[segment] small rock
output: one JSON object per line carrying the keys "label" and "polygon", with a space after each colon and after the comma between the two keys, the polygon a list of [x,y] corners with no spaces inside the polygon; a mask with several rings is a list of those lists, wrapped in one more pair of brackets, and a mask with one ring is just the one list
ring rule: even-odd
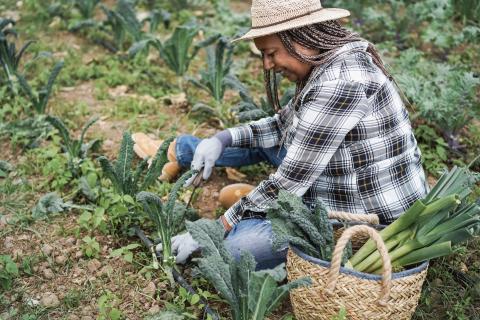
{"label": "small rock", "polygon": [[52,270],[48,268],[44,269],[43,270],[43,276],[47,279],[52,279],[54,278],[54,274]]}
{"label": "small rock", "polygon": [[120,96],[125,96],[127,91],[128,91],[128,86],[126,85],[121,85],[114,88],[110,88],[108,91],[109,95],[113,98],[122,97]]}
{"label": "small rock", "polygon": [[62,255],[59,256],[58,255],[55,259],[55,262],[59,265],[64,265],[67,260],[67,257],[66,257]]}
{"label": "small rock", "polygon": [[16,7],[19,9],[23,7],[23,1],[17,1],[16,3]]}
{"label": "small rock", "polygon": [[164,98],[164,103],[171,106],[176,109],[179,108],[186,108],[188,105],[188,100],[186,94],[183,92],[178,94],[168,96]]}
{"label": "small rock", "polygon": [[4,215],[0,216],[0,229],[7,226],[12,220],[13,222],[13,216],[11,215]]}
{"label": "small rock", "polygon": [[82,251],[77,251],[75,254],[75,258],[77,258],[78,259],[82,257],[83,255]]}
{"label": "small rock", "polygon": [[93,259],[89,261],[88,260],[87,267],[88,271],[93,274],[100,270],[101,266],[101,264],[97,259]]}
{"label": "small rock", "polygon": [[464,273],[467,273],[469,271],[468,268],[465,263],[461,262],[459,265],[459,270]]}
{"label": "small rock", "polygon": [[149,296],[153,296],[154,295],[156,291],[156,287],[155,283],[151,281],[147,285],[143,290],[143,293]]}
{"label": "small rock", "polygon": [[74,237],[70,237],[65,240],[66,244],[70,245],[72,246],[76,244],[77,239],[74,238]]}
{"label": "small rock", "polygon": [[53,247],[48,244],[46,244],[42,246],[41,250],[45,255],[50,256],[53,251]]}
{"label": "small rock", "polygon": [[54,293],[48,292],[42,296],[42,297],[40,301],[41,305],[47,308],[51,308],[56,307],[61,304],[58,298]]}
{"label": "small rock", "polygon": [[68,320],[79,320],[79,317],[77,315],[73,314],[72,314],[68,316]]}
{"label": "small rock", "polygon": [[24,234],[19,236],[18,235],[17,240],[25,241],[30,240],[30,237],[26,234]]}
{"label": "small rock", "polygon": [[160,312],[160,307],[158,305],[154,305],[147,311],[149,315],[152,315],[157,313]]}
{"label": "small rock", "polygon": [[40,301],[32,298],[28,298],[26,301],[26,304],[30,307],[34,307],[39,305],[40,303]]}
{"label": "small rock", "polygon": [[13,241],[13,237],[6,237],[4,241],[4,245],[5,249],[9,249],[13,247],[14,246]]}
{"label": "small rock", "polygon": [[83,315],[82,320],[92,320],[94,319],[89,316],[93,314],[92,310],[90,306],[86,306],[82,309],[81,314]]}

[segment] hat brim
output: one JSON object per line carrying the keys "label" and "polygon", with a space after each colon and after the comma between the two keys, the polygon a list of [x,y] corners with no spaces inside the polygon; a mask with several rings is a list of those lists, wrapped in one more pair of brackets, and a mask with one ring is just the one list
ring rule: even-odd
{"label": "hat brim", "polygon": [[291,20],[271,26],[260,28],[252,29],[242,36],[232,40],[231,43],[237,42],[243,40],[249,40],[260,37],[291,29],[297,28],[309,25],[326,21],[334,20],[346,17],[350,15],[350,13],[348,10],[336,8],[323,8],[322,10]]}

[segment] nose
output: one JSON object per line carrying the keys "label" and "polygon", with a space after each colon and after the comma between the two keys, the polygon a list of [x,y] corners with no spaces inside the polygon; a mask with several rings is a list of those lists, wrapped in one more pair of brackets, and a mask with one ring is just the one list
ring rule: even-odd
{"label": "nose", "polygon": [[271,58],[264,54],[263,57],[263,66],[265,70],[271,70],[274,66],[274,64]]}

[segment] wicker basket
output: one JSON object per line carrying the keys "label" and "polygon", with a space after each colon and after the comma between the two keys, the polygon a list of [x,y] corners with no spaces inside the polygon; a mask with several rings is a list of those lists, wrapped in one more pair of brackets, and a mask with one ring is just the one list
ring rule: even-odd
{"label": "wicker basket", "polygon": [[[378,233],[374,228],[363,225],[357,225],[347,229],[338,241],[333,254],[331,263],[311,257],[294,248],[289,249],[287,259],[287,268],[289,281],[308,276],[312,278],[312,286],[291,290],[290,296],[296,319],[302,320],[311,319],[323,319],[330,320],[339,313],[342,307],[346,310],[348,319],[363,319],[367,320],[382,319],[393,319],[397,320],[410,319],[418,303],[422,286],[426,276],[428,265],[427,261],[414,269],[392,274],[390,259],[388,252],[383,241]],[[382,276],[358,272],[340,266],[342,253],[347,243],[351,237],[360,234],[368,234],[375,242],[381,254],[383,265]]]}
{"label": "wicker basket", "polygon": [[[379,217],[375,214],[354,214],[345,212],[337,211],[332,211],[328,213],[328,219],[335,219],[339,222],[333,222],[334,235],[334,239],[337,240],[341,237],[342,234],[345,229],[345,223],[339,221],[347,222],[349,226],[353,225],[362,224],[367,224],[371,226],[377,230],[381,230],[387,226],[379,224]],[[351,237],[352,248],[357,251],[369,238],[368,234],[358,233]]]}

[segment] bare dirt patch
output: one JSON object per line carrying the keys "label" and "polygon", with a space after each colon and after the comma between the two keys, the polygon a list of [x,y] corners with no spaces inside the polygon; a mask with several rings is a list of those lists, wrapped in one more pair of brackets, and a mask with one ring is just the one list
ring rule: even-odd
{"label": "bare dirt patch", "polygon": [[[126,244],[112,236],[95,233],[90,235],[100,244],[100,252],[97,257],[87,258],[82,251],[82,233],[77,237],[72,235],[76,228],[76,218],[62,216],[48,222],[38,222],[30,228],[17,230],[7,235],[2,241],[0,253],[11,255],[19,266],[26,259],[31,259],[33,266],[30,275],[26,274],[22,277],[17,279],[15,287],[4,295],[10,303],[10,308],[15,308],[20,311],[37,307],[43,307],[48,309],[48,317],[55,318],[66,316],[70,319],[94,319],[99,313],[97,302],[100,296],[109,291],[113,294],[122,302],[115,305],[127,319],[142,319],[150,310],[164,307],[159,295],[160,289],[167,289],[160,277],[155,277],[150,280],[139,274],[134,265],[125,261],[121,258],[110,256],[111,251]],[[0,310],[0,314],[8,310]]]}

